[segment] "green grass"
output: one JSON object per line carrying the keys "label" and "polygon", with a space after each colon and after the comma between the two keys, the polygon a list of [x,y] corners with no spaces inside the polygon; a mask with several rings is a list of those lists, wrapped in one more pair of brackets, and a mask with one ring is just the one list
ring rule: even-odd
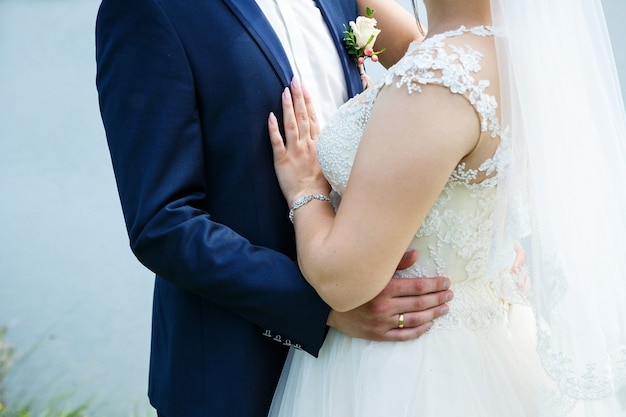
{"label": "green grass", "polygon": [[[6,395],[6,378],[14,364],[15,354],[14,348],[5,340],[7,330],[7,326],[0,326],[0,417],[95,417],[94,405],[89,402],[81,402],[78,406],[76,401],[72,401],[71,395],[65,395],[51,399],[46,404],[17,402],[8,399]],[[148,411],[141,413],[135,411],[128,413],[127,417],[146,417],[153,416],[152,412]]]}
{"label": "green grass", "polygon": [[[5,337],[7,330],[6,326],[2,326],[0,329],[0,412],[4,411],[4,404],[6,404],[6,388],[5,383],[6,377],[10,370],[14,356],[14,348],[5,341]],[[1,413],[0,417],[5,417]]]}
{"label": "green grass", "polygon": [[67,409],[60,404],[53,403],[49,405],[43,410],[39,412],[33,411],[30,406],[24,406],[13,409],[9,407],[5,407],[0,403],[0,417],[89,417],[86,413],[88,409],[88,403],[75,408],[71,408]]}

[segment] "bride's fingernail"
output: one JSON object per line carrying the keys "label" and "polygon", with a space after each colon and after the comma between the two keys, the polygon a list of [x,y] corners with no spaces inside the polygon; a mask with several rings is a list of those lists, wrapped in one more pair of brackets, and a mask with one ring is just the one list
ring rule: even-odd
{"label": "bride's fingernail", "polygon": [[273,112],[270,112],[270,114],[268,120],[268,121],[270,125],[274,125],[278,122],[277,121],[276,117]]}
{"label": "bride's fingernail", "polygon": [[301,85],[301,89],[303,93],[303,97],[308,98],[310,97],[309,93],[305,86],[303,85]]}
{"label": "bride's fingernail", "polygon": [[286,87],[283,92],[282,96],[284,101],[289,102],[291,101],[291,97],[290,92],[288,87]]}
{"label": "bride's fingernail", "polygon": [[300,85],[296,77],[295,76],[292,80],[292,87],[295,89],[293,90],[298,90],[300,89]]}

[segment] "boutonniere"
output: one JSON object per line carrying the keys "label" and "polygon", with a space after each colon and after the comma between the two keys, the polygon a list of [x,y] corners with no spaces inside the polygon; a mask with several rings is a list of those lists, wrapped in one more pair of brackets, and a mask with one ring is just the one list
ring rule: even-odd
{"label": "boutonniere", "polygon": [[378,55],[385,50],[374,51],[374,46],[377,36],[381,33],[380,29],[376,28],[377,21],[373,18],[374,10],[368,7],[366,9],[366,16],[360,16],[354,21],[349,21],[349,27],[344,26],[344,41],[349,55],[353,57],[358,66],[363,84],[364,90],[370,85],[369,77],[365,74],[364,63],[366,59],[370,59],[374,62],[378,62]]}

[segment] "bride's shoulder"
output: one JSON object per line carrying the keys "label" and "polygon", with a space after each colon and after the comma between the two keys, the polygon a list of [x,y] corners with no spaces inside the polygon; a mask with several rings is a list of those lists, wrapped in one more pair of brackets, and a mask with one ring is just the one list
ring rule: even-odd
{"label": "bride's shoulder", "polygon": [[481,70],[482,66],[492,67],[495,62],[496,53],[495,38],[496,31],[491,26],[479,26],[468,28],[462,26],[457,29],[431,35],[420,42],[415,42],[410,45],[404,57],[395,68],[395,72],[418,71],[434,71],[439,72],[447,68],[453,67],[475,73]]}
{"label": "bride's shoulder", "polygon": [[430,54],[448,49],[458,50],[458,48],[462,48],[479,50],[489,50],[495,45],[494,38],[497,32],[492,26],[477,26],[468,28],[462,26],[457,29],[431,34],[422,40],[412,42],[409,47],[406,55],[410,56],[422,54]]}
{"label": "bride's shoulder", "polygon": [[471,72],[476,72],[479,68],[484,56],[495,56],[495,43],[492,36],[488,36],[491,32],[485,27],[467,29],[462,27],[458,29],[432,35],[420,42],[415,42],[410,45],[405,55],[397,64],[390,68],[388,76],[399,75],[406,72],[415,72],[433,71],[438,72],[451,66],[462,67]]}
{"label": "bride's shoulder", "polygon": [[392,85],[398,88],[407,88],[409,93],[422,91],[426,86],[433,85],[447,87],[451,92],[464,95],[474,104],[483,98],[492,101],[492,97],[499,97],[499,80],[495,47],[495,42],[491,28],[481,27],[467,29],[463,27],[456,30],[434,35],[413,46],[407,53],[395,66],[390,68],[381,83],[385,85]]}

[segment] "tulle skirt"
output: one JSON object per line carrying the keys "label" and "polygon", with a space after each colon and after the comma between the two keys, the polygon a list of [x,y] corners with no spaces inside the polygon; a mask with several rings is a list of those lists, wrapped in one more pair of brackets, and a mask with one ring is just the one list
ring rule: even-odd
{"label": "tulle skirt", "polygon": [[[537,382],[545,377],[534,348],[532,319],[525,313],[500,319],[483,328],[435,329],[416,340],[396,343],[369,341],[351,338],[331,329],[317,359],[302,351],[292,350],[272,405],[270,417],[514,417],[557,416],[563,404],[554,403],[550,406],[549,392],[542,390]],[[618,403],[596,412],[579,407],[562,414],[568,416],[601,417],[626,416]]]}

